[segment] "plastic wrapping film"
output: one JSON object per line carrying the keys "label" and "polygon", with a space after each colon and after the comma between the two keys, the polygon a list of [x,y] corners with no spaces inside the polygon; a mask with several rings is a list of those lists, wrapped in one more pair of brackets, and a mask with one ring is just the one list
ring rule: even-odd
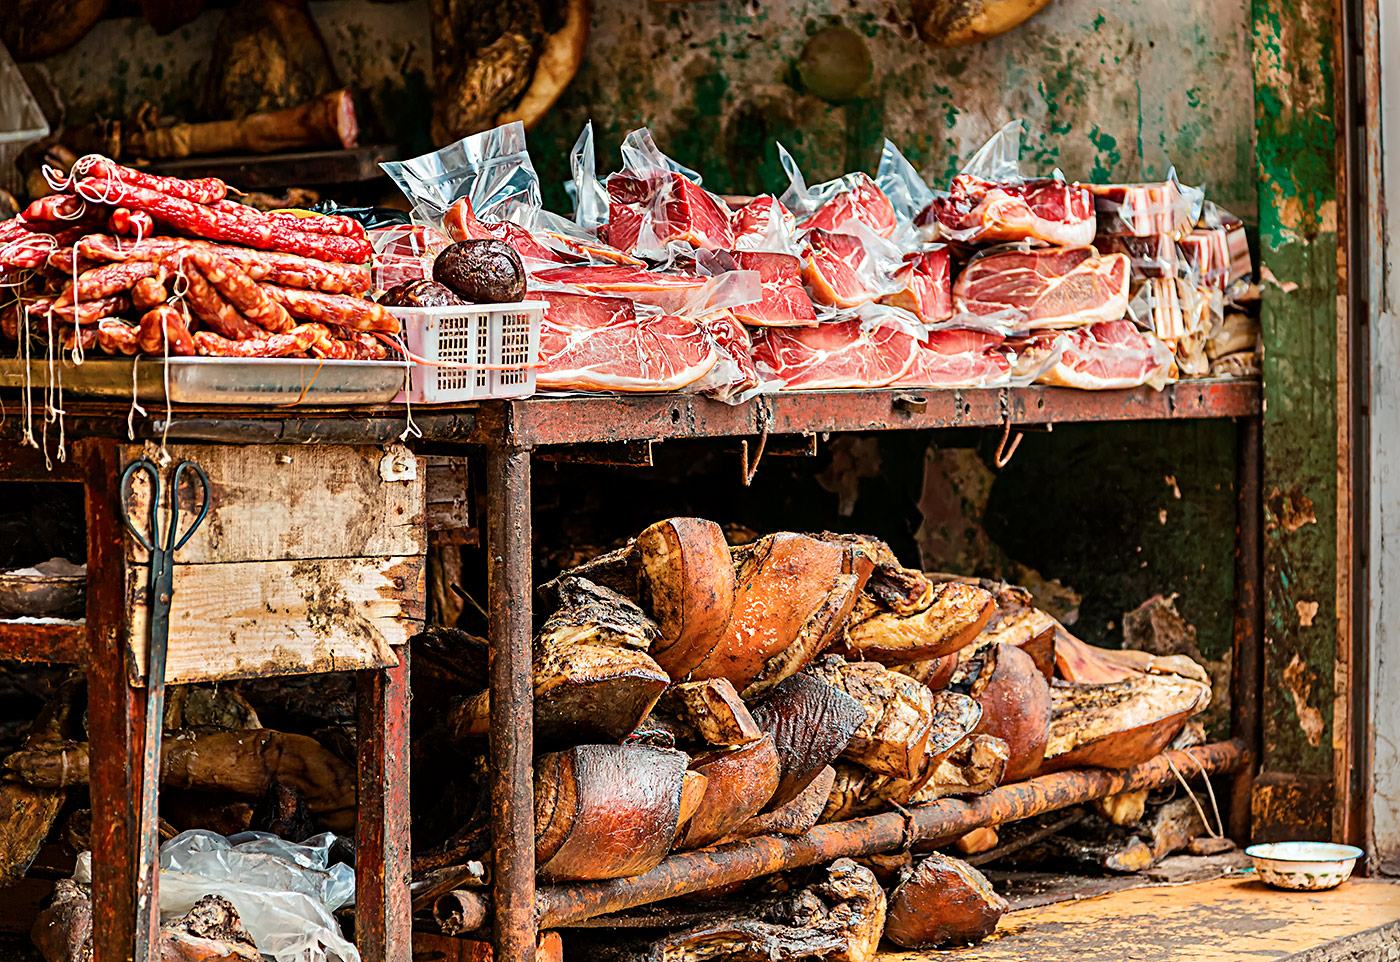
{"label": "plastic wrapping film", "polygon": [[1201,217],[1204,195],[1203,188],[1184,186],[1178,180],[1175,169],[1171,168],[1165,181],[1129,184],[1090,185],[1098,221],[1098,232],[1103,235],[1126,235],[1142,237],[1165,234],[1179,241],[1191,232]]}
{"label": "plastic wrapping film", "polygon": [[585,125],[570,152],[571,181],[566,184],[566,189],[575,203],[573,222],[582,229],[594,232],[608,222],[608,193],[597,176],[594,134],[590,119]]}
{"label": "plastic wrapping film", "polygon": [[[994,329],[1005,331],[1080,327],[1086,324],[1119,320],[1128,311],[1131,289],[1131,267],[1127,256],[1115,253],[1100,256],[1093,247],[1043,248],[1019,242],[984,249],[972,257],[960,272],[952,287],[955,314],[967,314],[990,318]],[[1061,296],[1066,287],[1074,292],[1074,297]]]}
{"label": "plastic wrapping film", "polygon": [[669,243],[678,242],[697,248],[726,249],[733,247],[733,228],[728,207],[721,199],[703,189],[700,175],[662,153],[645,127],[629,132],[622,145],[623,169],[607,176],[606,187],[609,200],[608,242],[621,250],[654,259],[666,259]]}
{"label": "plastic wrapping film", "polygon": [[[329,864],[329,851],[336,837],[327,832],[296,844],[265,833],[248,832],[226,838],[213,832],[194,830],[181,833],[160,845],[159,909],[163,922],[184,915],[205,895],[219,895],[233,904],[260,953],[281,962],[323,962],[328,959],[360,962],[357,948],[344,937],[332,912],[354,900],[355,871],[347,864]],[[91,853],[81,853],[73,878],[83,884],[91,884]]]}
{"label": "plastic wrapping film", "polygon": [[[1172,350],[1152,333],[1141,331],[1129,320],[1093,324],[1071,330],[1039,332],[1007,342],[1015,354],[1014,373],[1017,378],[1024,378],[1039,370],[1035,383],[1089,390],[1121,389],[1147,385],[1159,390],[1176,378],[1177,370]],[[1047,365],[1047,361],[1058,350],[1059,356],[1055,363]]]}
{"label": "plastic wrapping film", "polygon": [[402,225],[370,229],[368,235],[375,252],[372,275],[374,289],[386,290],[408,281],[432,277],[433,265],[438,254],[453,242],[438,229],[424,225]]}
{"label": "plastic wrapping film", "polygon": [[1221,290],[1227,301],[1233,302],[1246,292],[1253,275],[1253,266],[1243,221],[1209,201],[1205,201],[1198,226],[1182,240],[1184,256],[1200,274],[1202,283]]}
{"label": "plastic wrapping film", "polygon": [[404,161],[386,162],[380,165],[409,200],[417,222],[440,228],[443,216],[454,201],[466,197],[477,217],[492,221],[510,221],[528,229],[542,206],[540,182],[528,152],[523,124],[515,122],[471,135],[437,151]]}

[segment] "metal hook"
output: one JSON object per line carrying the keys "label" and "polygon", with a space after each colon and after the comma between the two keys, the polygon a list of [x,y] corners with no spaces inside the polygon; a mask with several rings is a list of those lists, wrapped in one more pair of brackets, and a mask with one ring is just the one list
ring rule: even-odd
{"label": "metal hook", "polygon": [[772,412],[765,398],[759,397],[757,401],[759,416],[759,441],[751,464],[748,455],[748,440],[741,442],[741,475],[743,486],[748,487],[752,483],[765,450],[772,423]]}
{"label": "metal hook", "polygon": [[1019,431],[1008,449],[1007,444],[1012,427],[1008,392],[1004,388],[1000,393],[1000,404],[1002,416],[1002,435],[994,457],[994,463],[997,469],[1003,468],[1009,464],[1022,440],[1023,434]]}

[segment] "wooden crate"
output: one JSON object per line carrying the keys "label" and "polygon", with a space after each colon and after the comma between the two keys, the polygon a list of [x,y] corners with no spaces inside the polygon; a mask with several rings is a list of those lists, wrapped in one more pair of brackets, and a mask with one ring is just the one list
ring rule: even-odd
{"label": "wooden crate", "polygon": [[[176,556],[166,679],[170,683],[384,667],[397,661],[392,648],[405,642],[423,621],[425,584],[425,465],[404,447],[174,445],[162,473],[167,490],[174,464],[185,458],[202,465],[209,477],[213,501],[208,517]],[[147,552],[127,533],[125,549],[126,624],[132,640],[129,672],[134,684],[143,682],[147,632]],[[127,508],[144,525],[151,493],[144,474],[135,475]],[[187,488],[181,492],[181,517],[188,522],[198,510],[197,496]],[[145,453],[156,460],[159,449],[131,445],[120,450],[123,466]]]}

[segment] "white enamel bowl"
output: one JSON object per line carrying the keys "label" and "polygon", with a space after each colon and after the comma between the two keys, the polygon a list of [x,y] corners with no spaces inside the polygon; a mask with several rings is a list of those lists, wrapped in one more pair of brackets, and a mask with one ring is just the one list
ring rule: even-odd
{"label": "white enamel bowl", "polygon": [[1364,854],[1361,849],[1348,845],[1320,842],[1304,842],[1294,841],[1249,846],[1245,851],[1252,859],[1258,876],[1268,884],[1282,889],[1313,891],[1335,888],[1350,877],[1357,859]]}

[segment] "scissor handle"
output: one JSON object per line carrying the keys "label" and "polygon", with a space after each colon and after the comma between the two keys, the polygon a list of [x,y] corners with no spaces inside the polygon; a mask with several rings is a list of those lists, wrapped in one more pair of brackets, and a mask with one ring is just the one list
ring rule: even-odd
{"label": "scissor handle", "polygon": [[[178,463],[172,476],[172,491],[170,524],[167,542],[170,546],[168,550],[172,554],[186,543],[208,514],[211,504],[211,495],[210,482],[204,469],[195,462],[185,460]],[[202,496],[201,506],[198,515],[177,542],[179,494],[183,476],[187,468],[195,473]]]}
{"label": "scissor handle", "polygon": [[[153,553],[157,550],[152,541],[158,537],[158,512],[160,496],[160,480],[157,468],[151,460],[143,456],[126,467],[121,478],[121,510],[124,523],[135,539],[149,552]],[[150,486],[149,512],[150,516],[150,539],[134,525],[128,505],[128,499],[131,493],[131,480],[139,470],[148,475]]]}

